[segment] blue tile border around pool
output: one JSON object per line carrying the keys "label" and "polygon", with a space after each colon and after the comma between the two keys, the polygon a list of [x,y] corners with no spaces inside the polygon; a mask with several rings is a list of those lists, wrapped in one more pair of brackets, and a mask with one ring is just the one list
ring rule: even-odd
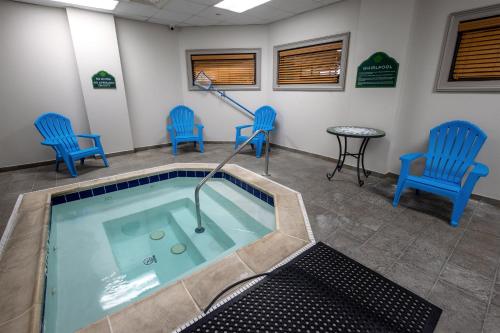
{"label": "blue tile border around pool", "polygon": [[[101,186],[76,192],[58,196],[53,196],[51,200],[52,206],[101,195],[139,186],[145,185],[161,181],[180,177],[201,178],[208,175],[210,171],[186,170],[179,170],[162,173],[130,180]],[[216,179],[224,179],[234,184],[250,194],[256,197],[274,207],[274,200],[273,196],[261,191],[249,184],[225,172],[216,172],[213,177]]]}

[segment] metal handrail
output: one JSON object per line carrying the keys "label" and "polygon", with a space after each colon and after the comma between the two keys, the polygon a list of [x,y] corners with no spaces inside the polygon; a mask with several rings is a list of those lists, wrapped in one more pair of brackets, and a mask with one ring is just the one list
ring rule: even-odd
{"label": "metal handrail", "polygon": [[205,230],[201,223],[201,216],[199,194],[201,187],[217,172],[235,156],[248,144],[259,134],[264,133],[266,138],[265,155],[265,166],[264,175],[269,176],[268,170],[269,162],[269,131],[267,130],[261,129],[254,132],[240,147],[221,163],[205,177],[200,181],[196,187],[195,192],[196,213],[197,221],[197,226],[195,230],[196,233],[201,233]]}

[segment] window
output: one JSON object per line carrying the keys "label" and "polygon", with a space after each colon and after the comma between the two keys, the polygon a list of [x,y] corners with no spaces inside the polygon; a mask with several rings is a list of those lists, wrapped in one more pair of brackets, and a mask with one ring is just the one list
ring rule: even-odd
{"label": "window", "polygon": [[237,50],[188,50],[186,59],[188,71],[188,81],[190,90],[195,90],[200,89],[193,84],[197,75],[202,71],[210,78],[214,86],[226,90],[256,90],[260,89],[260,49],[243,50],[239,49]]}
{"label": "window", "polygon": [[455,52],[455,57],[452,64],[452,69],[450,72],[450,80],[498,80],[500,77],[500,16],[496,16],[491,18],[480,19],[460,22],[458,26],[458,39]]}
{"label": "window", "polygon": [[494,6],[469,11],[451,14],[449,19],[447,35],[443,47],[436,83],[436,91],[500,91],[500,6]]}
{"label": "window", "polygon": [[273,86],[275,90],[344,90],[345,74],[347,59],[347,51],[349,34],[343,34],[323,38],[277,46],[274,49],[274,82]]}

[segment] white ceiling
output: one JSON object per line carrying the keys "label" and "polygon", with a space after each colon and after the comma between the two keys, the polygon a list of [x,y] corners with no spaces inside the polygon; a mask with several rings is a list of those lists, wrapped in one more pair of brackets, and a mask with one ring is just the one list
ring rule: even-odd
{"label": "white ceiling", "polygon": [[[341,0],[272,0],[264,4],[249,10],[241,14],[218,8],[212,6],[223,0],[119,0],[120,2],[112,12],[115,16],[128,18],[141,21],[145,21],[173,26],[195,26],[230,25],[267,24],[340,1]],[[16,0],[18,1],[58,7],[65,7],[68,5],[47,0]]]}

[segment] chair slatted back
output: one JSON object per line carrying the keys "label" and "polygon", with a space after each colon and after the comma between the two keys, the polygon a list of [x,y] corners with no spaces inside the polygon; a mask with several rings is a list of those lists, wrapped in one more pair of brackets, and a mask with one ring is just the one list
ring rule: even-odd
{"label": "chair slatted back", "polygon": [[440,125],[432,129],[430,133],[429,143],[426,164],[424,174],[426,176],[460,184],[463,177],[473,162],[487,138],[487,134],[474,124],[466,121],[452,121]]}
{"label": "chair slatted back", "polygon": [[[80,150],[77,138],[72,128],[70,120],[65,116],[55,113],[45,113],[38,117],[34,123],[35,126],[43,137],[59,143],[61,144],[67,152],[72,152]],[[55,148],[58,154],[62,156],[62,152]]]}
{"label": "chair slatted back", "polygon": [[[273,127],[276,116],[276,112],[272,107],[268,106],[263,106],[261,107],[255,111],[255,116],[253,128],[253,132],[258,131],[256,130],[263,129]],[[265,137],[263,136],[265,135],[261,134],[257,137]]]}
{"label": "chair slatted back", "polygon": [[172,125],[176,131],[176,135],[183,136],[189,136],[193,135],[194,123],[194,113],[191,109],[183,105],[179,105],[174,108],[170,111],[170,116],[172,123]]}

